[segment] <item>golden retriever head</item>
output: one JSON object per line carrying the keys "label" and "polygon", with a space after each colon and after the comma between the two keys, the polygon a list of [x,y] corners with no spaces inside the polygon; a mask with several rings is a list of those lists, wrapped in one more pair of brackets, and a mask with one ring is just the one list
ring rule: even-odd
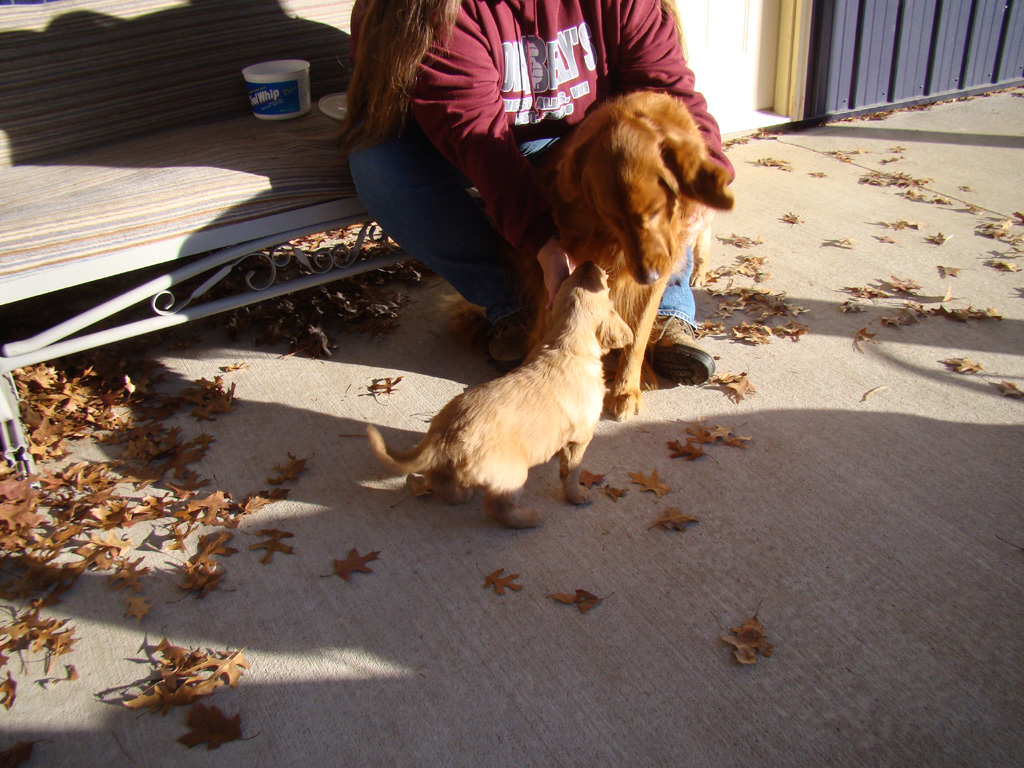
{"label": "golden retriever head", "polygon": [[633,334],[628,325],[615,310],[611,297],[607,273],[593,262],[587,261],[577,267],[563,283],[555,297],[552,318],[552,331],[565,343],[575,343],[586,342],[596,337],[602,351],[621,348],[633,343]]}
{"label": "golden retriever head", "polygon": [[613,238],[622,250],[633,278],[640,284],[651,284],[675,270],[682,251],[686,223],[698,202],[716,209],[729,209],[734,205],[727,172],[709,159],[705,144],[685,105],[672,95],[653,92],[636,92],[607,103],[590,115],[565,141],[558,158],[556,188],[572,213],[559,222],[563,241],[593,239],[600,229],[600,235]]}

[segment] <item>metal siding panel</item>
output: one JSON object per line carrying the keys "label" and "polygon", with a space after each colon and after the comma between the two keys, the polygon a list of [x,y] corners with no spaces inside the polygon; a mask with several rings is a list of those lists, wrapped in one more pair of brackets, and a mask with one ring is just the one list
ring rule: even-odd
{"label": "metal siding panel", "polygon": [[1005,10],[1006,0],[976,0],[975,18],[972,27],[971,39],[969,43],[967,62],[961,87],[966,88],[995,82],[995,68],[999,47],[999,42]]}
{"label": "metal siding panel", "polygon": [[1014,0],[1006,26],[1006,33],[1003,40],[999,70],[997,74],[997,82],[1004,82],[1024,78],[1024,0]]}
{"label": "metal siding panel", "polygon": [[858,68],[854,106],[860,107],[886,103],[890,101],[889,88],[895,56],[895,40],[896,22],[899,0],[862,0],[862,16],[859,46]]}
{"label": "metal siding panel", "polygon": [[967,44],[967,38],[972,7],[972,3],[955,0],[942,0],[933,56],[935,64],[932,74],[932,80],[927,90],[928,95],[956,90],[962,88],[960,80]]}
{"label": "metal siding panel", "polygon": [[936,23],[938,0],[908,0],[904,5],[902,19],[899,32],[900,36],[897,49],[896,72],[890,97],[895,101],[919,97],[925,95],[931,56],[932,35]]}
{"label": "metal siding panel", "polygon": [[854,62],[858,46],[857,29],[859,6],[859,0],[835,0],[835,15],[833,21],[831,50],[829,56],[832,63],[829,73],[829,79],[826,102],[830,113],[849,111],[853,105]]}

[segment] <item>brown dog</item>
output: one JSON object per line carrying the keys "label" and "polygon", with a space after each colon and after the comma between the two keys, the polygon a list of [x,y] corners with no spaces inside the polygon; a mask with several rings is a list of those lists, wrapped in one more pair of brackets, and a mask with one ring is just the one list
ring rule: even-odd
{"label": "brown dog", "polygon": [[383,464],[395,474],[423,472],[432,490],[451,504],[469,501],[474,487],[485,490],[484,513],[510,527],[522,528],[540,525],[541,513],[534,509],[519,509],[516,504],[531,467],[544,462],[560,452],[560,476],[567,500],[575,505],[589,502],[589,492],[578,483],[582,459],[601,414],[605,389],[601,358],[610,348],[621,348],[632,341],[632,332],[613,309],[606,273],[589,261],[577,268],[559,289],[551,314],[548,334],[522,365],[502,378],[492,380],[455,397],[433,418],[425,438],[409,452],[389,451],[380,433],[372,426],[366,427],[372,449]]}
{"label": "brown dog", "polygon": [[[616,98],[593,110],[567,138],[557,144],[543,164],[540,173],[553,205],[562,246],[578,262],[591,260],[608,273],[614,307],[633,332],[633,342],[621,354],[618,372],[607,399],[608,412],[620,420],[636,414],[640,406],[644,357],[664,288],[670,277],[680,269],[685,252],[684,231],[698,203],[717,209],[730,209],[734,203],[727,172],[711,160],[695,122],[682,102],[665,93],[642,91]],[[520,256],[527,290],[541,309],[532,342],[544,337],[548,323],[542,275],[535,259]],[[702,263],[694,266],[694,282],[701,283],[710,237],[709,228],[699,236],[695,248]]]}

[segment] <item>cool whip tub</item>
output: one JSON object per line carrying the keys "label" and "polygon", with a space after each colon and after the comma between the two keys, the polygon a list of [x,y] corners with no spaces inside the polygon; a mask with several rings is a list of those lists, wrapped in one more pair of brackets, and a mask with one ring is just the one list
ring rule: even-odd
{"label": "cool whip tub", "polygon": [[299,117],[309,112],[311,105],[309,79],[309,62],[302,60],[279,60],[256,64],[246,67],[241,71],[246,82],[253,112],[256,118],[266,120],[283,120]]}

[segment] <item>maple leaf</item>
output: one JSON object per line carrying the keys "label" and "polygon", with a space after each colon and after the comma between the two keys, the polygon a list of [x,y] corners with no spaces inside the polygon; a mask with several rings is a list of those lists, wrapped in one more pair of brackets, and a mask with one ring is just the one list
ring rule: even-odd
{"label": "maple leaf", "polygon": [[272,485],[280,485],[284,483],[296,480],[299,474],[306,471],[306,463],[311,457],[300,459],[288,452],[289,461],[285,466],[276,465],[272,468],[280,474],[274,478],[269,478],[265,481]]}
{"label": "maple leaf", "polygon": [[486,577],[483,586],[484,588],[493,587],[494,591],[499,595],[504,595],[506,588],[516,591],[522,590],[522,585],[513,582],[518,578],[520,574],[511,574],[507,576],[501,576],[505,568],[500,568]]}
{"label": "maple leaf", "polygon": [[677,440],[666,442],[666,446],[671,450],[670,458],[677,458],[682,457],[689,461],[693,461],[702,456],[706,455],[704,450],[698,445],[688,441],[684,444]]}
{"label": "maple leaf", "polygon": [[687,525],[691,523],[698,522],[698,518],[680,513],[679,509],[674,507],[665,510],[661,518],[655,521],[649,526],[648,530],[658,526],[668,529],[681,531],[685,531]]}
{"label": "maple leaf", "polygon": [[756,614],[739,627],[730,629],[733,635],[721,637],[722,641],[734,647],[734,655],[739,664],[754,664],[758,653],[766,657],[771,656],[774,651],[774,646],[766,640],[765,632]]}
{"label": "maple leaf", "polygon": [[660,481],[658,474],[658,470],[655,468],[649,476],[645,476],[641,473],[628,472],[632,483],[642,486],[641,492],[649,491],[654,493],[657,498],[660,498],[670,491],[670,486]]}
{"label": "maple leaf", "polygon": [[372,573],[372,569],[368,568],[366,563],[378,559],[379,551],[373,551],[365,555],[360,556],[356,548],[352,548],[345,561],[334,560],[333,565],[335,574],[346,581],[350,580],[354,572]]}
{"label": "maple leaf", "polygon": [[271,560],[275,552],[281,552],[287,554],[293,554],[293,548],[289,545],[282,543],[282,539],[294,537],[293,533],[274,528],[276,529],[263,529],[257,532],[257,536],[268,536],[269,538],[265,541],[256,543],[248,547],[250,551],[258,549],[265,549],[266,551],[260,562],[267,565]]}
{"label": "maple leaf", "polygon": [[192,730],[177,739],[190,748],[206,743],[207,751],[219,748],[223,744],[241,738],[240,717],[237,713],[233,718],[226,717],[217,706],[207,707],[200,703],[196,703],[191,708],[186,719],[186,726]]}
{"label": "maple leaf", "polygon": [[552,593],[548,597],[564,604],[572,605],[576,605],[580,613],[585,615],[591,609],[607,598],[599,598],[595,595],[585,590],[580,589],[576,589],[574,594],[564,593]]}
{"label": "maple leaf", "polygon": [[983,369],[981,365],[967,358],[951,358],[938,361],[951,370],[958,373],[965,374],[973,374],[981,372]]}

